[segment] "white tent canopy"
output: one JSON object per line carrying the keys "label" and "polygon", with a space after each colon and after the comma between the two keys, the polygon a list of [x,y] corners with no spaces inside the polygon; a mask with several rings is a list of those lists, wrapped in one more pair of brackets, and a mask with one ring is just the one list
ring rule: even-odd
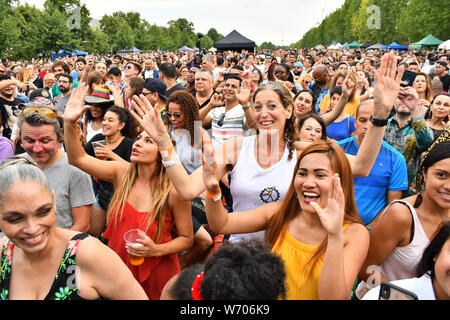
{"label": "white tent canopy", "polygon": [[450,39],[446,41],[439,45],[438,48],[439,50],[444,49],[449,50],[450,48]]}

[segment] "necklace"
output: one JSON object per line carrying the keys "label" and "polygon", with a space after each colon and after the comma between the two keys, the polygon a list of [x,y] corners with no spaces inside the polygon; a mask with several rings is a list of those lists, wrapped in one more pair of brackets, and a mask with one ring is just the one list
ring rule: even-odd
{"label": "necklace", "polygon": [[116,140],[112,141],[108,141],[107,137],[106,140],[109,144],[113,144],[119,140],[119,139],[123,137],[121,136],[119,136]]}

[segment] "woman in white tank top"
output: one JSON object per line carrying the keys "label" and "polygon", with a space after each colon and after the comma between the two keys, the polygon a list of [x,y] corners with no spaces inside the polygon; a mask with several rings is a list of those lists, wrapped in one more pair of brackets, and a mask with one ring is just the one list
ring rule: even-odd
{"label": "woman in white tank top", "polygon": [[419,194],[400,200],[396,200],[387,207],[370,233],[370,246],[368,254],[359,276],[363,281],[359,284],[356,297],[361,298],[370,289],[384,281],[391,281],[405,279],[414,277],[417,265],[421,258],[424,250],[427,246],[441,223],[449,220],[450,198],[450,131],[448,131],[447,136],[431,146],[423,160],[413,187]]}
{"label": "woman in white tank top", "polygon": [[[238,207],[233,207],[240,210],[257,206],[272,201],[278,201],[282,200],[291,180],[295,164],[301,152],[310,142],[295,141],[296,137],[295,118],[293,114],[293,101],[288,89],[278,82],[267,82],[259,87],[252,96],[252,111],[258,130],[257,136],[233,138],[227,141],[215,152],[216,169],[216,176],[219,181],[226,173],[231,171],[231,191]],[[157,143],[166,164],[166,168],[173,185],[184,199],[193,199],[206,190],[201,166],[189,176],[180,164],[166,128],[159,115],[146,99],[135,97],[133,104],[135,110],[134,115],[141,125]],[[378,154],[385,128],[370,125],[363,143],[356,157],[348,156],[352,169],[353,176],[367,176]],[[387,117],[385,107],[374,108],[374,117],[380,119]],[[243,101],[241,94],[239,98],[241,105],[248,105],[250,97]],[[246,198],[249,194],[241,197],[246,189],[253,191],[251,198]],[[212,143],[204,139],[203,144]],[[247,175],[253,173],[252,178]]]}

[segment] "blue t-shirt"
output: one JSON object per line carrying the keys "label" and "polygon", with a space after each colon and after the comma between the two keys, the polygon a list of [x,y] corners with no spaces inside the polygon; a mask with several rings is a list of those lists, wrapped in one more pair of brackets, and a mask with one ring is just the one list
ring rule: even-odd
{"label": "blue t-shirt", "polygon": [[352,116],[348,116],[347,118],[339,122],[334,122],[327,126],[327,136],[331,139],[333,139],[337,141],[340,141],[349,137],[355,130],[355,126],[354,122],[355,118]]}
{"label": "blue t-shirt", "polygon": [[[376,216],[377,214],[387,206],[387,195],[388,191],[402,191],[408,189],[408,177],[406,163],[405,159],[402,154],[387,143],[383,141],[378,155],[368,177],[363,177],[353,178],[354,184],[355,198],[359,215],[365,225],[369,224]],[[351,155],[356,155],[360,147],[356,144],[356,137],[350,137],[336,143],[347,153]]]}

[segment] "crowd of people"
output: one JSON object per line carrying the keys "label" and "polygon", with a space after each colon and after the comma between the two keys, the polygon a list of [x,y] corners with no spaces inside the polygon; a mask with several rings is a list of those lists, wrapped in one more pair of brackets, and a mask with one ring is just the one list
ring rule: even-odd
{"label": "crowd of people", "polygon": [[[444,51],[391,51],[359,49],[295,49],[256,51],[149,52],[103,56],[65,57],[52,61],[42,58],[25,61],[3,60],[0,64],[0,227],[0,299],[108,299],[257,300],[262,299],[315,300],[379,299],[381,283],[392,282],[424,299],[449,300],[450,292],[449,276],[450,140],[449,52]],[[125,239],[126,232],[137,228],[142,231],[133,243]]]}

